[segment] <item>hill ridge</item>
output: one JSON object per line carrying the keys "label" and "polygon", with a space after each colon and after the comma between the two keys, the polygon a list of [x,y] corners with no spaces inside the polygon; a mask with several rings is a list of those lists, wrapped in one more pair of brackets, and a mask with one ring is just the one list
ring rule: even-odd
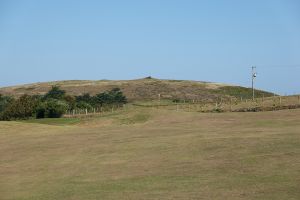
{"label": "hill ridge", "polygon": [[[237,97],[250,98],[252,93],[251,88],[244,87],[220,83],[201,81],[187,80],[158,79],[150,77],[146,77],[146,78],[130,80],[108,80],[104,79],[100,80],[63,80],[44,82],[31,83],[22,85],[10,86],[0,88],[0,94],[15,96],[20,96],[24,94],[37,95],[46,93],[51,87],[55,85],[59,86],[69,94],[74,95],[80,95],[85,93],[89,93],[92,95],[117,87],[121,89],[130,101],[151,100],[157,99],[159,94],[162,99],[170,99],[172,100],[177,99],[196,100],[207,101],[214,100],[218,98],[227,98],[231,96]],[[269,92],[257,90],[257,95],[271,96],[273,94]]]}

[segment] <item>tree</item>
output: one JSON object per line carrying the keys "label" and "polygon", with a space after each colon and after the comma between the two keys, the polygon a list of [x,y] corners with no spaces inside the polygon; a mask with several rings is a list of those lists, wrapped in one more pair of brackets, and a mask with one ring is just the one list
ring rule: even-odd
{"label": "tree", "polygon": [[125,97],[120,89],[121,88],[113,88],[113,89],[107,92],[100,93],[96,95],[96,101],[98,105],[99,103],[102,107],[104,105],[115,104],[122,104],[127,103],[127,100],[126,95]]}
{"label": "tree", "polygon": [[127,99],[126,96],[124,96],[121,90],[119,89],[121,88],[116,88],[112,89],[110,92],[109,90],[109,94],[113,104],[122,104],[127,103]]}
{"label": "tree", "polygon": [[75,97],[70,95],[66,95],[64,98],[64,102],[65,100],[68,105],[68,109],[71,110],[76,108],[76,98]]}
{"label": "tree", "polygon": [[60,89],[60,87],[55,85],[54,87],[53,85],[50,91],[47,91],[49,92],[45,94],[43,99],[45,100],[49,99],[53,99],[62,100],[65,96],[66,92],[65,91]]}

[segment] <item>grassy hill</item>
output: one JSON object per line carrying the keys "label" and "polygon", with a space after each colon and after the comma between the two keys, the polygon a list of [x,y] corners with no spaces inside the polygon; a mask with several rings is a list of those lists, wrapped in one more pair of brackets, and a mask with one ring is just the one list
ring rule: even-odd
{"label": "grassy hill", "polygon": [[[231,96],[247,98],[251,98],[252,93],[251,88],[247,88],[238,86],[227,85],[218,83],[203,82],[197,81],[173,80],[163,80],[151,78],[143,78],[145,79],[115,81],[107,80],[89,81],[91,80],[75,80],[37,83],[15,86],[0,88],[0,94],[18,96],[25,94],[44,94],[54,85],[58,85],[68,93],[74,95],[79,95],[85,93],[89,93],[93,95],[97,93],[117,87],[121,88],[130,101],[143,100],[151,100],[158,99],[159,93],[162,99],[167,99],[196,100],[207,101],[214,100],[218,98],[225,98]],[[265,97],[273,95],[272,93],[257,90],[256,92],[258,97],[264,95]]]}

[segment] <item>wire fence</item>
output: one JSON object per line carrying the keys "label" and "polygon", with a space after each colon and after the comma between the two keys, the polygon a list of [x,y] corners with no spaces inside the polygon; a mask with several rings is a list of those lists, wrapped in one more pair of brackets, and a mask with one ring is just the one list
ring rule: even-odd
{"label": "wire fence", "polygon": [[144,104],[133,104],[139,106],[150,107],[160,109],[174,110],[178,111],[195,112],[252,112],[267,111],[287,109],[293,109],[300,108],[300,96],[274,96],[272,97],[267,97],[255,98],[254,100],[250,99],[237,98],[223,99],[217,100],[214,102],[188,101],[168,103],[164,102],[160,104],[156,102]]}
{"label": "wire fence", "polygon": [[119,111],[128,109],[129,107],[129,105],[124,104],[122,105],[117,105],[98,107],[93,108],[75,109],[67,110],[63,117],[68,118],[86,118],[90,117],[99,116],[105,115],[111,113],[115,113]]}
{"label": "wire fence", "polygon": [[180,102],[163,101],[159,101],[143,102],[130,104],[116,105],[85,109],[79,109],[67,110],[64,116],[66,118],[85,118],[97,116],[104,116],[111,113],[115,113],[126,110],[133,109],[136,107],[143,107],[155,109],[160,109],[171,110],[179,112],[181,111],[186,112],[202,112],[206,113],[213,112],[250,112],[271,111],[287,109],[295,109],[300,108],[300,96],[274,96],[272,97],[264,97],[252,99],[235,98],[225,99],[216,100],[215,102],[208,102],[196,100],[184,100]]}

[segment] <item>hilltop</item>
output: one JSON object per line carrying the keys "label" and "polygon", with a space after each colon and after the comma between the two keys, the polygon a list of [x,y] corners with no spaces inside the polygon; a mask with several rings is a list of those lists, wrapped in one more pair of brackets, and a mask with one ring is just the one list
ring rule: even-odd
{"label": "hilltop", "polygon": [[[74,95],[80,95],[85,93],[89,93],[93,95],[117,87],[121,89],[130,101],[149,100],[158,99],[159,94],[162,99],[178,99],[208,101],[220,98],[237,97],[250,98],[252,93],[251,88],[229,85],[220,83],[216,83],[199,81],[177,80],[165,80],[148,77],[143,79],[129,80],[72,80],[36,83],[14,86],[0,88],[0,94],[16,96],[17,97],[26,94],[34,95],[41,94],[45,94],[51,87],[55,85],[59,86],[69,94]],[[257,90],[257,97],[265,95],[265,97],[273,95],[274,94],[268,92]]]}

